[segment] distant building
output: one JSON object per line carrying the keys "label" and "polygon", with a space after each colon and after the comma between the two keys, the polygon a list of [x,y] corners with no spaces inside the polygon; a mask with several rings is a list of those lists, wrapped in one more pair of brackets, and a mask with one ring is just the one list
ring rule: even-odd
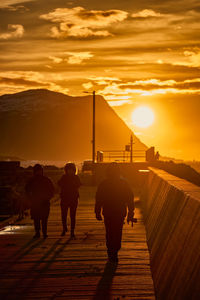
{"label": "distant building", "polygon": [[147,162],[151,162],[155,160],[155,147],[152,147],[146,150],[146,160]]}

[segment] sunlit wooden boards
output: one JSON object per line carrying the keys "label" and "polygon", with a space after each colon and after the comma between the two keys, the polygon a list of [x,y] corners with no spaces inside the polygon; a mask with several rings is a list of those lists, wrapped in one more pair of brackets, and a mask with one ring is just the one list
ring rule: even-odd
{"label": "sunlit wooden boards", "polygon": [[52,206],[48,226],[48,233],[49,237],[45,240],[41,238],[37,240],[31,239],[34,233],[31,220],[28,218],[12,229],[10,228],[0,234],[0,298],[5,299],[107,299],[144,299],[154,299],[154,289],[150,270],[149,255],[146,243],[146,238],[144,226],[141,219],[141,213],[137,201],[136,216],[139,221],[133,228],[126,224],[124,227],[122,248],[119,254],[119,263],[116,269],[106,269],[107,256],[106,254],[104,226],[102,222],[96,221],[94,214],[94,202],[95,188],[87,187],[82,187],[80,201],[77,213],[76,240],[69,240],[69,233],[64,238],[60,236],[62,228],[60,218],[60,212],[59,201]]}

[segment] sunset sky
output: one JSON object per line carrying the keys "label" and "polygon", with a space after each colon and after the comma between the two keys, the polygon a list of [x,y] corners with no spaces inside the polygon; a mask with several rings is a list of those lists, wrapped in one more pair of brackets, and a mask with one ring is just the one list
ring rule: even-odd
{"label": "sunset sky", "polygon": [[[83,91],[94,91],[103,96],[140,139],[149,146],[155,146],[161,155],[189,160],[200,160],[200,64],[200,0],[159,0],[142,0],[138,1],[122,0],[99,1],[91,0],[76,0],[72,1],[58,0],[0,0],[0,94],[11,93],[34,88],[45,88],[71,95],[84,95]],[[148,106],[154,112],[155,120],[153,124],[146,128],[140,128],[134,125],[131,117],[135,108],[142,105]]]}

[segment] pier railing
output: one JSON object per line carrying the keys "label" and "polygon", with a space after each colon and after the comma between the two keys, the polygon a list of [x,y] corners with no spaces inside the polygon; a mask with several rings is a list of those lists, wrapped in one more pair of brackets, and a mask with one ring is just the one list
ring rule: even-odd
{"label": "pier railing", "polygon": [[174,176],[162,170],[151,168],[144,187],[145,191],[142,197],[143,201],[145,221],[147,236],[147,240],[150,252],[152,274],[157,298],[159,300],[181,300],[185,299],[197,300],[200,296],[200,256],[200,187],[197,186],[183,179]]}

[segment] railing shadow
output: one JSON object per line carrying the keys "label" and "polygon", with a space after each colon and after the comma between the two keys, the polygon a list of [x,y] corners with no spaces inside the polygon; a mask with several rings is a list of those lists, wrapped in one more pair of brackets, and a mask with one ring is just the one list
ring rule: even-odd
{"label": "railing shadow", "polygon": [[93,298],[93,300],[102,300],[102,299],[106,300],[110,300],[111,298],[111,290],[113,278],[115,275],[115,274],[117,267],[117,263],[112,263],[108,262],[105,266],[104,272],[97,286],[96,292]]}

